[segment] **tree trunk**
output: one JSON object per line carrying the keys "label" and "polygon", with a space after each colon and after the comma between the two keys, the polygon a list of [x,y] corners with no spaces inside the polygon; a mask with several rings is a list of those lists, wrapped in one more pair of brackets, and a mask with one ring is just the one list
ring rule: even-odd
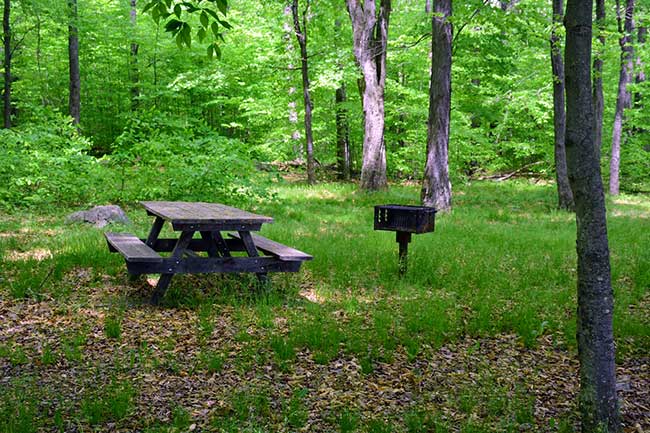
{"label": "tree trunk", "polygon": [[421,193],[423,205],[433,207],[440,211],[446,211],[451,209],[451,186],[448,167],[448,153],[450,126],[451,89],[452,39],[453,30],[451,21],[452,13],[452,0],[434,0],[434,13],[432,19],[432,56],[429,98],[429,113],[427,133],[427,156]]}
{"label": "tree trunk", "polygon": [[427,13],[427,14],[432,12],[432,7],[431,0],[425,0],[425,13]]}
{"label": "tree trunk", "polygon": [[300,47],[303,94],[304,105],[305,109],[304,118],[306,141],[307,161],[307,170],[308,184],[312,185],[316,182],[315,173],[313,149],[312,120],[312,105],[309,87],[307,43],[307,15],[309,8],[309,0],[308,0],[305,8],[302,14],[302,27],[298,11],[298,0],[293,0],[291,8],[293,17],[294,31]]}
{"label": "tree trunk", "polygon": [[379,12],[375,0],[346,0],[348,11],[352,22],[354,54],[363,76],[363,90],[364,131],[363,157],[360,188],[364,190],[378,190],[387,188],[385,145],[384,140],[384,95],[386,71],[386,56],[389,19],[391,8],[391,0],[380,0]]}
{"label": "tree trunk", "polygon": [[131,80],[132,84],[131,89],[131,107],[132,111],[136,111],[138,107],[140,92],[139,78],[138,55],[139,45],[136,41],[137,17],[137,0],[130,0],[130,4],[131,8],[130,13],[130,18],[133,35],[130,49],[131,57],[130,55],[131,65]]}
{"label": "tree trunk", "polygon": [[78,125],[80,121],[80,80],[79,57],[79,46],[77,22],[77,0],[68,0],[68,5],[70,10],[69,37],[68,52],[69,50],[69,111],[75,125]]}
{"label": "tree trunk", "polygon": [[339,178],[345,180],[350,180],[350,157],[349,134],[349,127],[348,123],[347,110],[344,105],[347,100],[347,96],[345,83],[341,83],[340,87],[336,91],[336,124],[337,146],[337,168]]}
{"label": "tree trunk", "polygon": [[[636,70],[635,79],[635,83],[638,84],[645,82],[646,78],[643,62],[640,54],[637,54],[636,62],[635,66]],[[640,53],[646,41],[647,35],[647,27],[640,25],[637,30],[638,52]],[[642,97],[641,93],[637,92],[634,97],[634,108],[641,108],[642,106],[641,101]]]}
{"label": "tree trunk", "polygon": [[558,208],[566,210],[574,210],[574,201],[569,182],[567,171],[565,144],[565,129],[566,125],[565,96],[564,66],[561,49],[560,39],[557,33],[557,28],[562,25],[564,13],[563,6],[564,0],[553,0],[553,24],[550,41],[551,55],[551,61],[553,76],[554,131],[554,147],[555,159],[556,179],[558,194]]}
{"label": "tree trunk", "polygon": [[621,48],[621,64],[613,130],[610,166],[610,174],[609,191],[611,195],[618,195],[620,183],[619,175],[620,163],[621,141],[624,119],[624,110],[631,107],[631,96],[628,86],[632,79],[633,74],[634,54],[631,37],[634,30],[634,23],[633,19],[634,9],[634,0],[626,0],[625,15],[623,19],[620,14],[620,0],[617,0],[617,15],[619,32],[621,36],[619,41]]}
{"label": "tree trunk", "polygon": [[602,146],[603,116],[604,108],[603,79],[602,81],[603,67],[603,58],[606,41],[606,17],[605,0],[596,0],[596,20],[598,28],[598,33],[597,37],[598,43],[595,53],[595,57],[593,63],[593,92],[594,114],[594,145],[600,150]]}
{"label": "tree trunk", "polygon": [[4,108],[3,112],[4,128],[8,129],[11,128],[11,82],[12,78],[11,73],[11,29],[10,24],[11,0],[4,0],[3,21],[4,62],[4,83],[3,96]]}
{"label": "tree trunk", "polygon": [[618,432],[619,424],[615,371],[615,350],[613,336],[613,295],[611,279],[604,194],[600,168],[599,149],[594,146],[593,102],[591,92],[592,0],[568,0],[565,22],[566,30],[566,46],[565,50],[567,114],[566,133],[567,164],[576,207],[577,237],[577,338],[580,369],[580,392],[579,403],[583,433]]}

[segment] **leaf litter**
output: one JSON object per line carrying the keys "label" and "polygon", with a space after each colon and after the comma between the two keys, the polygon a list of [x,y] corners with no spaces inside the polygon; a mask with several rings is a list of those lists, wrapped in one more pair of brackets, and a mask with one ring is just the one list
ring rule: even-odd
{"label": "leaf litter", "polygon": [[[146,305],[131,305],[114,312],[105,300],[128,291],[108,277],[95,282],[85,271],[75,271],[92,292],[89,303],[80,305],[62,304],[50,299],[42,301],[0,299],[0,372],[0,387],[10,387],[17,380],[35,380],[40,416],[45,420],[62,410],[67,429],[76,430],[83,398],[117,380],[130,383],[135,391],[133,406],[125,418],[93,426],[94,431],[139,431],[147,426],[171,424],[179,406],[188,411],[194,431],[222,431],[215,420],[233,418],[242,426],[252,423],[264,424],[267,431],[296,431],[286,410],[292,404],[304,406],[305,418],[297,430],[315,432],[334,431],[341,413],[356,413],[363,420],[382,419],[400,426],[405,413],[416,410],[437,415],[453,431],[459,431],[469,422],[481,421],[488,431],[499,431],[498,415],[509,416],[507,410],[498,409],[518,399],[528,402],[529,419],[522,415],[520,431],[548,431],[551,420],[568,419],[575,423],[578,371],[576,356],[548,335],[539,338],[536,348],[526,348],[516,335],[505,334],[481,338],[462,337],[438,348],[426,346],[413,358],[399,346],[389,359],[374,360],[371,371],[365,373],[360,360],[342,350],[327,363],[317,363],[312,352],[301,348],[287,365],[280,365],[268,344],[272,330],[241,322],[241,310],[247,306],[213,305],[208,326],[201,327],[201,312],[190,309],[157,308]],[[650,431],[650,358],[646,355],[625,357],[618,365],[618,389],[625,432]],[[108,317],[118,315],[121,329],[119,338],[109,338],[105,328]],[[275,331],[286,335],[288,329],[285,317],[274,318]],[[218,368],[207,369],[202,361],[209,353],[219,358]],[[241,415],[242,397],[246,403],[247,415]],[[53,360],[46,360],[45,352],[53,353]]]}

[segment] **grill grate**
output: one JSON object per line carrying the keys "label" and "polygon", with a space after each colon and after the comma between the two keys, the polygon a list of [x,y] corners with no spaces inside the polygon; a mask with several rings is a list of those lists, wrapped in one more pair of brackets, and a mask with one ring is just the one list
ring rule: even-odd
{"label": "grill grate", "polygon": [[398,205],[390,204],[388,205],[379,205],[375,206],[374,222],[374,230],[399,231],[420,234],[434,231],[436,209],[422,206]]}

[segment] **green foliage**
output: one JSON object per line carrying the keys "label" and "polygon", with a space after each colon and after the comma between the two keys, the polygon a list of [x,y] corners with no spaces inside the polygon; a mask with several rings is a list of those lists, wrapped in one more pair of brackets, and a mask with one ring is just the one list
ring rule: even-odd
{"label": "green foliage", "polygon": [[[16,135],[4,131],[0,137],[9,146],[0,150],[0,198],[5,208],[56,203],[71,206],[103,201],[132,200],[216,189],[219,197],[257,196],[257,182],[242,181],[244,191],[232,192],[233,173],[250,173],[248,162],[290,160],[303,157],[300,122],[288,120],[293,106],[299,120],[303,113],[298,51],[294,45],[290,14],[283,14],[284,3],[243,1],[232,5],[223,0],[149,0],[139,5],[135,26],[129,18],[130,8],[128,1],[79,2],[80,59],[82,66],[82,110],[79,134],[52,112],[67,112],[67,39],[62,31],[68,21],[66,4],[37,1],[21,3],[14,11],[14,32],[22,47],[13,54]],[[520,2],[506,12],[495,3],[471,0],[455,5],[451,142],[449,163],[455,185],[466,177],[517,170],[541,177],[553,178],[552,82],[548,39],[551,27],[551,5],[541,1]],[[386,94],[386,122],[387,170],[393,179],[420,179],[424,163],[430,67],[430,18],[418,2],[394,0],[389,35]],[[352,55],[350,22],[345,9],[332,2],[312,3],[308,19],[315,156],[324,167],[336,162],[335,89],[345,83],[354,170],[358,172],[362,152],[363,114],[357,84],[359,72]],[[622,153],[621,186],[628,191],[648,191],[648,110],[639,109],[650,94],[648,82],[631,85],[638,107],[626,110],[627,138]],[[603,157],[607,159],[621,51],[616,41],[614,13],[606,21],[608,37],[603,53],[606,102]],[[41,146],[43,140],[63,143],[58,153]],[[650,64],[646,48],[636,49],[645,65]],[[139,46],[138,57],[127,55],[133,43]],[[210,56],[223,56],[217,64],[205,57],[206,49]],[[640,8],[638,20],[647,20],[647,12]],[[41,143],[30,149],[22,149],[22,143]],[[100,161],[89,157],[109,155]],[[222,168],[234,164],[233,172]]]}
{"label": "green foliage", "polygon": [[174,38],[176,43],[180,47],[184,46],[191,48],[192,42],[193,28],[191,16],[198,17],[197,31],[195,37],[202,43],[209,33],[213,42],[208,45],[207,52],[210,57],[214,55],[221,58],[221,50],[219,46],[219,41],[223,42],[224,38],[221,28],[228,29],[233,27],[224,19],[228,8],[226,0],[199,0],[189,1],[167,0],[150,0],[143,9],[143,13],[149,12],[156,23],[165,22],[165,31],[170,32]]}
{"label": "green foliage", "polygon": [[96,196],[101,180],[99,162],[87,154],[92,144],[85,138],[81,137],[68,119],[56,113],[52,113],[49,117],[37,123],[33,123],[11,130],[0,130],[0,140],[4,144],[0,148],[0,203],[8,207],[21,207],[38,205],[67,204],[75,204],[94,201],[90,198]]}
{"label": "green foliage", "polygon": [[0,149],[0,201],[7,209],[53,205],[69,207],[116,202],[133,202],[144,199],[175,199],[212,201],[229,203],[272,198],[269,192],[270,177],[259,172],[254,164],[255,152],[237,140],[220,136],[198,124],[192,125],[166,117],[156,112],[149,112],[131,122],[116,142],[113,154],[99,159],[90,154],[92,146],[89,140],[81,136],[68,119],[55,113],[40,122],[27,124],[11,130],[0,130],[0,138],[5,143]]}

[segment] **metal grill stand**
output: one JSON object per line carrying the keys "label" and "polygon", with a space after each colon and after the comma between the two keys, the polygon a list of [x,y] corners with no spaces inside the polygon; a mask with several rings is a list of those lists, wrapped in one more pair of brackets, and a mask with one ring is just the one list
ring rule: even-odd
{"label": "metal grill stand", "polygon": [[408,245],[411,241],[413,233],[419,234],[434,231],[436,209],[430,208],[431,207],[399,205],[380,205],[375,206],[374,219],[374,230],[396,231],[396,240],[399,245],[399,254],[398,258],[399,274],[401,277],[407,270],[407,265]]}

